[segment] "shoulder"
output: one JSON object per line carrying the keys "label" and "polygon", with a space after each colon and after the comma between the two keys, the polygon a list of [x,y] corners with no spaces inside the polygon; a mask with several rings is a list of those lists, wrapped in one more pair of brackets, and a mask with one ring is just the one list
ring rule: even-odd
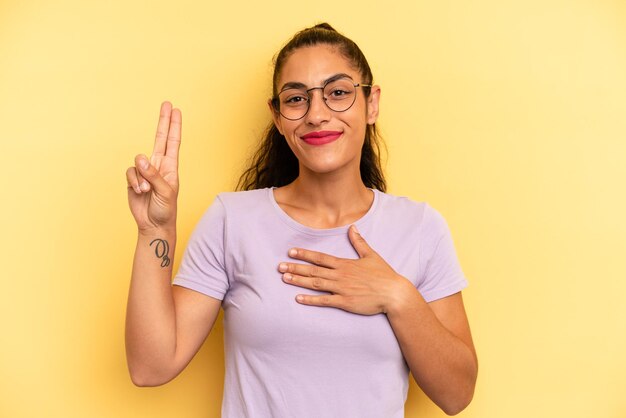
{"label": "shoulder", "polygon": [[417,224],[420,228],[435,229],[447,228],[446,222],[441,213],[428,203],[423,201],[416,201],[408,197],[394,195],[379,191],[375,191],[378,195],[378,203],[380,212],[387,218],[393,219],[401,223],[408,223]]}
{"label": "shoulder", "polygon": [[268,189],[255,189],[257,190],[233,192],[223,192],[218,194],[210,205],[206,209],[199,222],[201,226],[214,225],[217,223],[223,223],[228,218],[237,217],[241,214],[249,214],[263,206],[262,202],[267,199],[268,193]]}
{"label": "shoulder", "polygon": [[236,212],[244,212],[249,211],[252,209],[257,209],[264,204],[269,203],[269,193],[270,189],[266,188],[262,189],[256,189],[247,191],[227,192],[219,193],[216,198],[216,202],[219,202],[227,213]]}

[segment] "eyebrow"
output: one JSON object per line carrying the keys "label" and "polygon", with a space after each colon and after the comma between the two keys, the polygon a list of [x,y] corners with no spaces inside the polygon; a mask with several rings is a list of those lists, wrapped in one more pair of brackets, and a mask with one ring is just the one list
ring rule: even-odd
{"label": "eyebrow", "polygon": [[[285,90],[290,89],[306,89],[308,86],[300,82],[286,82],[279,91],[279,93]],[[324,86],[329,83],[340,79],[347,78],[353,81],[352,77],[350,75],[343,73],[339,73],[330,77],[323,81],[321,86]]]}

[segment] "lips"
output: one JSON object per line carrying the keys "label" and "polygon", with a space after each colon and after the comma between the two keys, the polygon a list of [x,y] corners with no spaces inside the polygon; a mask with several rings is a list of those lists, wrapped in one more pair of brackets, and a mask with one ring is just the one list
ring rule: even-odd
{"label": "lips", "polygon": [[305,135],[301,136],[301,139],[308,144],[313,145],[323,145],[334,141],[342,135],[342,131],[318,131],[316,132],[312,132]]}

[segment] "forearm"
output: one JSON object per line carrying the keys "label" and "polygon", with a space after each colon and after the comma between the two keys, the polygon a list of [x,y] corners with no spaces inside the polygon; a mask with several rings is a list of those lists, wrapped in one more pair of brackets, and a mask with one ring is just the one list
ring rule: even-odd
{"label": "forearm", "polygon": [[139,233],[134,259],[128,301],[126,319],[126,350],[129,369],[133,381],[140,385],[150,385],[161,380],[163,375],[169,375],[169,368],[173,361],[176,349],[176,328],[175,307],[171,288],[172,268],[176,239],[176,228],[170,228]]}
{"label": "forearm", "polygon": [[444,327],[428,304],[411,283],[406,289],[403,298],[396,303],[393,309],[388,310],[387,315],[411,372],[419,386],[446,413],[452,415],[464,409],[472,399],[477,375],[477,363],[473,349],[468,344]]}

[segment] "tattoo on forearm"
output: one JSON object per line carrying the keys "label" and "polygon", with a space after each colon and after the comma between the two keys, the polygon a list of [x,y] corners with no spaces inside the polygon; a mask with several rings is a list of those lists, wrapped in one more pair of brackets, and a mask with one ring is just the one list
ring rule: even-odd
{"label": "tattoo on forearm", "polygon": [[170,265],[170,258],[168,257],[169,251],[169,245],[167,241],[162,239],[154,239],[150,244],[151,247],[156,241],[155,250],[155,255],[162,260],[161,263],[161,267],[166,267]]}

